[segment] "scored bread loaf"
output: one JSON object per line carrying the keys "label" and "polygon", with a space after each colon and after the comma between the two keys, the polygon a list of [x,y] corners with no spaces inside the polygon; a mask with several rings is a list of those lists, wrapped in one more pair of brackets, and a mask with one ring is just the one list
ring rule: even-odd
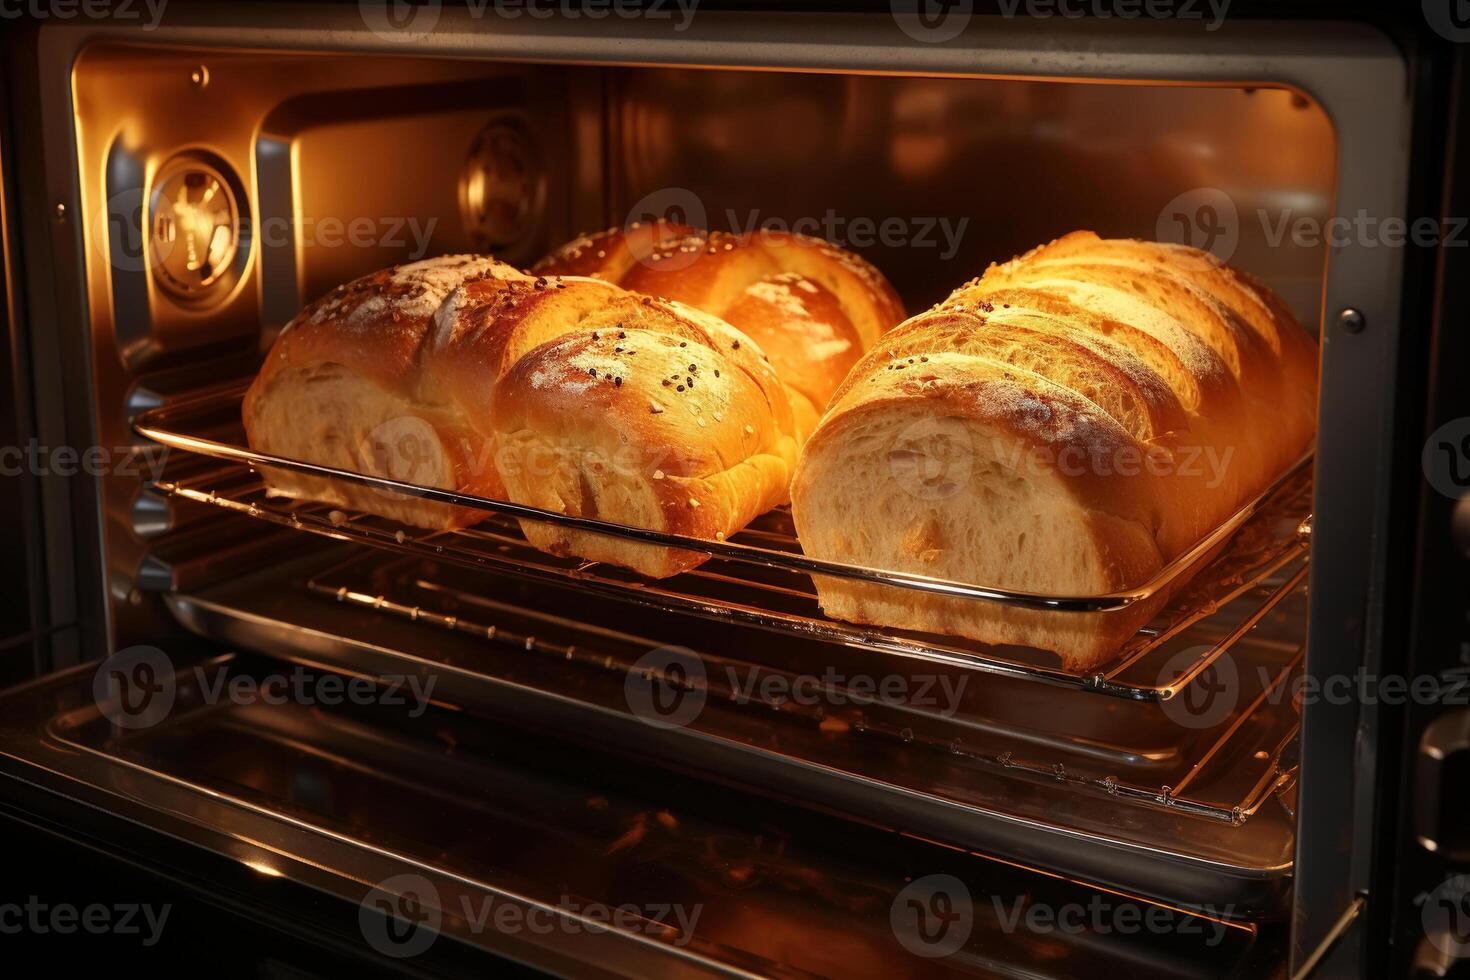
{"label": "scored bread loaf", "polygon": [[[490,258],[451,255],[384,270],[339,288],[303,310],[280,334],[244,399],[243,416],[250,446],[275,455],[612,522],[709,539],[731,535],[755,516],[785,501],[797,447],[790,405],[781,383],[757,346],[729,324],[692,308],[635,294],[600,280],[576,277],[532,277]],[[319,500],[433,529],[458,528],[483,518],[481,511],[265,467],[267,483],[278,494]],[[623,565],[653,576],[666,576],[699,563],[704,556],[525,519],[520,524],[530,543],[544,550]]]}
{"label": "scored bread loaf", "polygon": [[700,230],[661,220],[576,238],[536,265],[534,272],[596,277],[642,293],[673,299],[720,317],[753,338],[771,360],[779,377],[793,392],[799,434],[809,433],[833,392],[859,357],[904,316],[903,306],[886,278],[862,258],[817,238],[767,229],[739,234]]}
{"label": "scored bread loaf", "polygon": [[[1183,246],[1101,238],[1077,231],[986,272],[934,308],[896,327],[852,370],[802,453],[792,488],[792,514],[807,555],[1042,595],[1100,595],[1139,587],[1272,483],[1304,452],[1314,434],[1317,344],[1270,291],[1204,252]],[[1055,651],[1069,671],[1085,671],[1107,661],[1168,599],[1164,591],[1121,612],[1086,613],[1023,609],[823,576],[817,583],[823,610],[837,618]]]}

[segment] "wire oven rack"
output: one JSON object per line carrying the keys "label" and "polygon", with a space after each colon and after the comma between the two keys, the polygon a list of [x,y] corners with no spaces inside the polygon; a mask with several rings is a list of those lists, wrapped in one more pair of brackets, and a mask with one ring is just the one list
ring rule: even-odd
{"label": "wire oven rack", "polygon": [[[764,678],[783,674],[788,682],[773,690],[795,690],[791,680],[811,665],[794,664],[780,651],[764,649],[756,661],[746,646],[718,643],[706,632],[697,655],[705,670],[669,676],[660,667],[638,666],[638,657],[664,641],[623,633],[641,626],[636,611],[610,620],[583,606],[573,616],[555,598],[539,594],[532,604],[506,590],[499,574],[454,576],[449,567],[421,558],[364,550],[311,575],[304,587],[321,598],[415,625],[431,635],[446,632],[510,656],[484,661],[482,670],[524,669],[526,656],[540,656],[572,669],[625,675],[630,669],[699,690],[709,701],[811,729],[881,739],[910,753],[925,752],[959,766],[981,766],[1019,778],[1061,783],[1133,803],[1166,808],[1240,826],[1272,796],[1295,782],[1297,766],[1288,754],[1299,727],[1299,715],[1286,703],[1302,668],[1306,589],[1296,586],[1268,617],[1231,649],[1229,675],[1216,680],[1230,710],[1174,713],[1161,705],[1131,705],[1091,697],[1071,704],[1069,693],[1049,688],[1032,700],[990,685],[940,711],[845,688],[843,677],[809,678],[836,696],[809,702],[767,693]],[[1218,644],[1220,632],[1208,620],[1188,628],[1192,643]],[[1065,712],[1067,723],[1056,724],[1056,712]]]}
{"label": "wire oven rack", "polygon": [[[154,490],[317,534],[455,563],[565,583],[644,605],[882,652],[1136,700],[1168,701],[1185,688],[1304,581],[1310,533],[1311,466],[1309,456],[1144,585],[1129,591],[1097,596],[1043,596],[817,559],[802,554],[786,510],[771,511],[726,541],[710,541],[567,515],[259,453],[245,446],[239,418],[244,385],[232,384],[142,412],[133,422],[137,434],[168,447],[221,460],[231,464],[156,481]],[[954,637],[856,625],[824,616],[810,576],[814,573],[975,601],[1062,612],[1103,613],[1125,610],[1194,575],[1109,663],[1084,676],[1061,671],[1054,655],[1026,648],[989,646]],[[482,511],[486,519],[471,527],[451,532],[425,531],[366,514],[347,513],[326,505],[271,497],[256,468],[282,469]],[[546,554],[531,547],[519,530],[518,517],[707,554],[711,560],[691,571],[656,582],[616,567]],[[1216,642],[1181,646],[1191,625],[1209,617],[1226,617]]]}

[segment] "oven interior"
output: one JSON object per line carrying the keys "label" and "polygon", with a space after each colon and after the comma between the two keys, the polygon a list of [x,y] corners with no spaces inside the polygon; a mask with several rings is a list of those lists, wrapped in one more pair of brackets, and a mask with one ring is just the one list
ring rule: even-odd
{"label": "oven interior", "polygon": [[[771,805],[844,814],[869,831],[894,831],[1230,921],[1247,934],[1289,909],[1300,715],[1289,688],[1305,657],[1310,462],[1254,512],[1202,585],[1144,633],[1132,659],[1096,677],[1067,681],[1039,653],[979,661],[930,637],[875,637],[822,622],[800,574],[719,561],[654,588],[611,570],[543,557],[520,543],[512,520],[493,517],[466,534],[414,535],[376,518],[266,499],[257,472],[241,462],[157,446],[148,431],[239,444],[238,393],[272,339],[303,303],[360,274],[420,256],[483,250],[523,266],[579,232],[663,216],[729,231],[778,226],[830,238],[875,263],[915,314],[988,266],[1073,229],[1202,244],[1266,282],[1317,332],[1327,257],[1324,243],[1292,239],[1289,222],[1333,213],[1335,131],[1320,105],[1290,89],[865,74],[526,64],[394,56],[201,50],[103,44],[86,49],[72,71],[99,443],[136,446],[141,474],[102,478],[109,632],[114,650],[145,643],[186,650],[198,638],[230,651],[232,670],[285,660],[351,675],[435,677],[433,715],[453,720],[370,735],[359,719],[263,710],[196,733],[204,707],[142,734],[79,715],[53,730],[65,742],[351,835],[417,835],[405,850],[472,876],[485,871],[465,840],[419,854],[435,834],[394,813],[361,816],[361,780],[503,787],[540,770],[571,783],[579,753],[610,753],[683,778],[758,789]],[[650,725],[630,709],[630,677],[657,682],[641,657],[674,647],[700,660],[705,711],[683,728]],[[199,185],[210,187],[208,207],[169,218],[215,222],[218,251],[205,264],[158,258],[159,208]],[[868,908],[855,891],[816,884],[792,866],[760,873],[818,904]],[[762,696],[768,679],[820,678],[815,702]],[[1204,685],[1234,684],[1229,710],[1200,714],[1191,701]],[[651,827],[664,867],[701,836]],[[785,932],[758,940],[737,929],[743,948],[791,962]],[[463,791],[442,804],[493,822],[513,818]],[[857,678],[899,677],[907,700],[851,690]],[[754,543],[786,540],[789,521],[777,512],[746,532]],[[465,718],[494,718],[496,748],[479,754]],[[447,772],[487,766],[523,741],[527,755],[509,772]],[[588,792],[564,803],[581,820],[594,820]],[[804,919],[787,932],[809,938],[823,927]]]}

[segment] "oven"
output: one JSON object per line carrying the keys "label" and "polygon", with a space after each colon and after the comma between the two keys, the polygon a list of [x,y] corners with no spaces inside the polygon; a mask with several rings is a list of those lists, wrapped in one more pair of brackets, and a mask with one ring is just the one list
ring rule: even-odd
{"label": "oven", "polygon": [[[1470,731],[1470,409],[1458,375],[1468,361],[1463,43],[1470,33],[1435,3],[1401,11],[1229,6],[857,5],[841,11],[761,5],[364,3],[122,5],[74,12],[40,4],[6,32],[3,149],[5,534],[11,585],[0,600],[0,806],[19,854],[12,934],[50,955],[208,957],[249,976],[456,975],[493,969],[570,975],[1455,976],[1470,956],[1470,852],[1461,798]],[[261,469],[297,465],[251,451],[240,427],[240,398],[270,344],[305,303],[360,274],[424,256],[483,251],[523,268],[579,232],[660,218],[724,230],[787,229],[830,239],[876,264],[915,314],[994,263],[1076,228],[1203,247],[1269,285],[1321,343],[1318,431],[1310,453],[1165,573],[1194,576],[1107,664],[1078,676],[1045,654],[843,622],[821,614],[811,576],[833,569],[803,555],[784,508],[716,543],[701,568],[661,581],[529,548],[515,518],[554,516],[369,476],[366,486],[479,508],[473,527],[437,533],[266,493]],[[131,906],[143,927],[59,927],[67,910]],[[1133,599],[1045,601],[1104,618]],[[1006,605],[1041,601],[973,585],[967,601]],[[933,588],[876,572],[885,589]]]}

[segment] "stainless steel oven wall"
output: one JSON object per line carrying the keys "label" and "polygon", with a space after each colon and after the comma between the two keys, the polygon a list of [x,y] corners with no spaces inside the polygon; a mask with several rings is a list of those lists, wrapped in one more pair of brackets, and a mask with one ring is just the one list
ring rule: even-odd
{"label": "stainless steel oven wall", "polygon": [[[586,131],[570,123],[572,98],[562,86],[578,82],[578,73],[460,61],[306,53],[274,54],[98,43],[84,46],[72,70],[83,262],[98,446],[128,447],[130,415],[166,396],[252,371],[261,350],[305,300],[374,268],[429,255],[494,247],[511,260],[530,261],[552,244],[547,231],[572,223],[568,210],[578,199],[566,161],[598,156],[598,146],[572,146],[566,140]],[[140,489],[160,457],[148,454],[130,471],[103,474],[101,543],[111,599],[103,614],[117,643],[163,628],[147,592],[175,587],[180,556],[201,549],[225,553],[228,542],[215,532],[188,527],[188,517]],[[594,80],[575,89],[597,111],[601,107]],[[230,551],[236,565],[250,548],[248,539]],[[532,202],[517,212],[506,198]]]}
{"label": "stainless steel oven wall", "polygon": [[1070,231],[1089,228],[1105,236],[1160,238],[1202,245],[1268,281],[1312,329],[1319,323],[1326,244],[1291,240],[1292,223],[1320,224],[1331,212],[1336,147],[1330,121],[1321,107],[1292,90],[1181,86],[1106,86],[1023,80],[627,69],[609,77],[611,217],[616,224],[663,212],[734,232],[761,227],[796,228],[847,245],[869,258],[897,285],[911,313],[928,307],[988,266]]}
{"label": "stainless steel oven wall", "polygon": [[[132,40],[201,47],[372,52],[494,61],[805,70],[814,72],[1191,84],[1294,89],[1322,108],[1335,130],[1336,216],[1403,214],[1408,117],[1405,71],[1400,55],[1384,38],[1366,29],[1325,24],[1231,22],[1224,31],[1205,33],[1200,22],[1119,22],[975,18],[958,37],[927,44],[904,32],[890,16],[702,12],[687,24],[654,19],[496,19],[487,25],[467,11],[436,10],[434,30],[416,35],[364,24],[359,8],[243,5],[232,8],[171,7],[163,27],[144,38],[126,25],[97,22],[47,25],[40,33],[38,71],[44,179],[33,183],[59,218],[46,255],[33,251],[25,260],[56,270],[56,332],[72,340],[55,351],[62,364],[37,365],[45,375],[92,382],[94,387],[42,393],[93,409],[69,414],[68,440],[78,445],[126,438],[122,411],[129,393],[129,369],[112,326],[113,290],[93,285],[94,272],[108,260],[88,245],[89,233],[76,219],[87,201],[97,204],[105,171],[79,145],[73,119],[72,65],[89,43]],[[1322,290],[1323,363],[1309,669],[1319,675],[1374,668],[1382,646],[1378,602],[1385,565],[1387,423],[1393,410],[1400,253],[1355,237],[1333,251]],[[1297,960],[1319,946],[1365,879],[1365,855],[1352,852],[1370,812],[1374,759],[1359,755],[1359,724],[1372,724],[1357,707],[1310,706],[1305,720],[1301,850],[1298,855]],[[125,534],[131,504],[110,488],[77,517],[91,552],[110,570],[106,596],[90,595],[93,620],[128,624],[150,604],[132,605],[141,548]],[[1342,311],[1355,310],[1367,328],[1349,334],[1338,321]],[[192,74],[175,75],[179,99],[191,98]],[[249,344],[243,321],[219,339]],[[636,170],[622,198],[642,182],[662,179]],[[986,186],[982,160],[975,160],[975,187]],[[998,200],[1018,196],[1012,187],[1001,185]],[[176,116],[179,125],[199,115],[191,110]]]}

